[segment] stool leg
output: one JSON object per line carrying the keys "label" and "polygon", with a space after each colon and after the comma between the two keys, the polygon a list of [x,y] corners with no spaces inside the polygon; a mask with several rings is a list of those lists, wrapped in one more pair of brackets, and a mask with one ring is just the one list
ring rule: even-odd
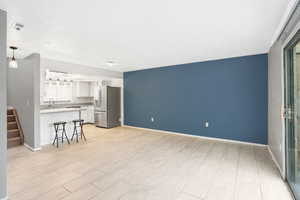
{"label": "stool leg", "polygon": [[70,142],[66,133],[65,126],[64,124],[63,126],[63,133],[65,136],[67,140],[68,144],[70,144]]}
{"label": "stool leg", "polygon": [[81,133],[81,140],[83,135],[85,142],[86,140],[86,138],[84,134],[83,127],[83,123],[80,123]]}
{"label": "stool leg", "polygon": [[57,149],[58,147],[58,126],[54,126],[55,130],[55,138],[53,142],[53,146],[54,145],[56,141],[57,143]]}
{"label": "stool leg", "polygon": [[75,134],[75,130],[76,128],[74,123],[73,134],[71,140],[72,142]]}
{"label": "stool leg", "polygon": [[78,134],[77,127],[75,124],[76,137],[76,142],[78,143],[79,142],[78,138]]}
{"label": "stool leg", "polygon": [[56,136],[56,128],[54,124],[55,133],[55,137],[54,140],[52,144],[53,146],[55,144]]}
{"label": "stool leg", "polygon": [[61,132],[62,140],[62,145],[64,142],[64,125],[62,125],[63,127],[62,134]]}
{"label": "stool leg", "polygon": [[57,144],[57,149],[59,146],[58,133],[56,138]]}
{"label": "stool leg", "polygon": [[82,141],[82,132],[81,123],[79,127],[80,129],[80,138]]}
{"label": "stool leg", "polygon": [[52,144],[55,145],[55,143],[57,139],[57,138],[58,137],[56,133],[55,138]]}

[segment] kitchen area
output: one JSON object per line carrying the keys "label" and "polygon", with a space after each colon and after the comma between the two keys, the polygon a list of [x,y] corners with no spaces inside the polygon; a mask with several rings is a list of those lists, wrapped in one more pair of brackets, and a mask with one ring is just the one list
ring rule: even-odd
{"label": "kitchen area", "polygon": [[49,69],[44,68],[41,72],[40,79],[41,79],[40,86],[40,145],[42,146],[50,144],[54,141],[56,133],[55,134],[54,123],[61,122],[66,122],[65,128],[67,137],[70,139],[73,135],[74,127],[73,120],[83,120],[84,124],[90,124],[100,128],[113,128],[122,125],[123,101],[123,80],[120,78],[114,78],[106,76],[96,76]]}

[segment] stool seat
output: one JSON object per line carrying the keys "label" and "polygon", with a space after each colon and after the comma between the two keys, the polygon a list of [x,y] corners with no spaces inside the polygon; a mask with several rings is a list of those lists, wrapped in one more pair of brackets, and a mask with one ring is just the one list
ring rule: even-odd
{"label": "stool seat", "polygon": [[74,123],[78,123],[82,122],[83,124],[84,120],[82,119],[77,119],[79,120],[75,120],[71,121]]}
{"label": "stool seat", "polygon": [[52,123],[55,125],[64,125],[68,122],[63,121],[59,121],[59,122]]}

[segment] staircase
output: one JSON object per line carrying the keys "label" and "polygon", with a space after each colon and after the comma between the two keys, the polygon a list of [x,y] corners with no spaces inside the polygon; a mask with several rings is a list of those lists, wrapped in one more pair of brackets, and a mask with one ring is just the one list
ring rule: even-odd
{"label": "staircase", "polygon": [[7,146],[8,148],[18,146],[23,144],[24,140],[22,129],[20,123],[17,112],[15,109],[11,108],[7,110]]}

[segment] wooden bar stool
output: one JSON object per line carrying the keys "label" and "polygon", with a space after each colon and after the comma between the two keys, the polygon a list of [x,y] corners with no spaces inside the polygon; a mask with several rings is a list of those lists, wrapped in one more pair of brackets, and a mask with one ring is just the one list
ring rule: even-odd
{"label": "wooden bar stool", "polygon": [[58,149],[59,145],[59,131],[61,131],[61,137],[62,143],[64,142],[64,138],[68,139],[67,140],[68,144],[70,144],[70,142],[67,136],[65,128],[66,122],[62,121],[60,122],[56,122],[52,125],[54,125],[55,133],[55,138],[53,142],[53,144],[54,146],[56,141],[56,145]]}
{"label": "wooden bar stool", "polygon": [[[84,134],[83,127],[84,120],[80,119],[78,120],[73,120],[74,127],[73,134],[71,140],[72,142],[74,137],[76,134],[76,141],[78,144],[78,138],[80,133],[80,137],[82,140],[82,136],[86,142],[86,138]],[[80,130],[77,129],[80,128]]]}

